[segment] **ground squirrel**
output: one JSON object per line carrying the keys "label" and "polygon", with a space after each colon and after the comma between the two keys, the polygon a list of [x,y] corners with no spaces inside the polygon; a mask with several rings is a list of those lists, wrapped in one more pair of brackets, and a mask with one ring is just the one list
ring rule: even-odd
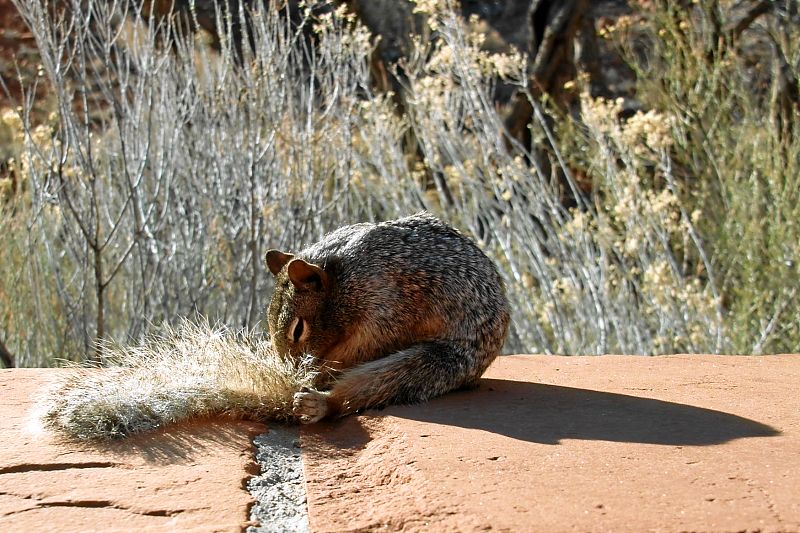
{"label": "ground squirrel", "polygon": [[366,408],[389,404],[421,402],[454,389],[474,384],[502,349],[509,323],[509,307],[501,278],[494,264],[471,240],[430,214],[424,213],[382,223],[364,223],[343,227],[323,237],[320,241],[294,254],[269,249],[266,255],[267,266],[277,280],[268,313],[270,335],[276,352],[296,358],[311,356],[320,371],[315,389],[308,388],[294,394],[293,411],[302,423],[313,423],[327,416],[344,415]]}
{"label": "ground squirrel", "polygon": [[108,345],[104,349],[113,368],[105,371],[83,368],[65,374],[44,396],[43,419],[48,425],[75,437],[86,439],[120,438],[195,417],[224,415],[259,420],[315,422],[327,416],[344,415],[364,408],[423,401],[451,390],[475,383],[500,351],[508,329],[509,309],[500,275],[491,261],[467,238],[430,214],[420,214],[388,222],[358,224],[341,228],[294,255],[271,249],[266,256],[267,266],[278,279],[268,312],[271,343],[254,331],[237,332],[202,321],[183,320],[177,328],[166,327],[137,346]]}

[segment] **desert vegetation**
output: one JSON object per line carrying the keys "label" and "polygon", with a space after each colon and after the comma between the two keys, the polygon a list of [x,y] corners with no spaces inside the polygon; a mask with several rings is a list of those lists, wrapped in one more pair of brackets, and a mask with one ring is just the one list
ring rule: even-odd
{"label": "desert vegetation", "polygon": [[[247,331],[262,325],[272,281],[262,262],[267,248],[296,249],[343,224],[400,216],[428,209],[474,238],[501,267],[512,303],[513,325],[505,351],[576,354],[698,352],[725,353],[799,352],[800,310],[796,296],[800,225],[800,142],[797,131],[800,27],[794,2],[632,2],[612,17],[583,16],[587,2],[564,2],[573,12],[555,13],[547,22],[574,57],[556,54],[551,33],[530,49],[490,46],[479,9],[473,16],[449,2],[412,2],[408,9],[424,29],[406,35],[401,55],[390,55],[350,5],[298,10],[288,17],[278,2],[217,12],[217,31],[211,36],[143,7],[141,1],[13,0],[36,44],[41,63],[36,74],[23,80],[24,97],[1,112],[4,161],[0,178],[0,353],[6,366],[47,366],[59,359],[103,361],[103,340],[140,339],[156,325],[196,314]],[[592,51],[614,58],[616,78],[602,59],[588,57]]]}

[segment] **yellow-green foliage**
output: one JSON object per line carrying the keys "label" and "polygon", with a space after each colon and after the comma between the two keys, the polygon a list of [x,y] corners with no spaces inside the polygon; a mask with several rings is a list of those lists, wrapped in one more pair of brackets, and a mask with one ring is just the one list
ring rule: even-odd
{"label": "yellow-green foliage", "polygon": [[0,229],[0,334],[15,354],[17,366],[50,366],[56,354],[79,353],[81,347],[75,343],[76,338],[65,334],[70,328],[63,314],[62,301],[59,296],[53,271],[59,265],[52,259],[60,253],[49,246],[43,234],[56,234],[59,230],[59,207],[52,203],[35,208],[31,202],[30,163],[29,150],[35,147],[35,143],[49,144],[52,131],[50,124],[39,125],[26,135],[20,109],[0,109],[0,128],[9,139],[4,147],[11,155],[0,168]]}
{"label": "yellow-green foliage", "polygon": [[[800,28],[787,19],[781,22],[757,21],[751,29],[738,36],[716,34],[707,9],[683,9],[672,3],[660,3],[657,10],[644,10],[617,35],[637,76],[637,99],[662,117],[670,147],[666,153],[676,184],[674,191],[680,206],[691,216],[704,242],[717,283],[725,320],[725,351],[741,353],[783,352],[800,350],[800,306],[796,286],[800,248],[800,114],[796,102],[787,110],[780,90],[797,92],[798,62],[800,58]],[[695,279],[705,281],[710,272],[698,261]],[[793,86],[782,87],[778,74],[783,67]],[[646,57],[634,50],[636,43],[647,48]],[[719,2],[723,14],[730,7],[729,2]],[[786,65],[774,63],[782,55]]]}

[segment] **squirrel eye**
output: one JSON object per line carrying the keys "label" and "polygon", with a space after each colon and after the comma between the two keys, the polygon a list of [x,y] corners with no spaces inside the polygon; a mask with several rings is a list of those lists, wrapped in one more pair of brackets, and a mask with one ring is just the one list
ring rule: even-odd
{"label": "squirrel eye", "polygon": [[303,334],[305,330],[305,320],[299,317],[295,317],[290,326],[289,331],[291,340],[296,344],[300,342],[303,337]]}

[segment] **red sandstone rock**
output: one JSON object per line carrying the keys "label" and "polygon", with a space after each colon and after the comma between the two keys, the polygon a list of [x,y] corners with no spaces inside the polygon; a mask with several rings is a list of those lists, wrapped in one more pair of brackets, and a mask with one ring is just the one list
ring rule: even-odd
{"label": "red sandstone rock", "polygon": [[[477,390],[455,393],[423,405],[393,408],[302,429],[311,526],[314,531],[370,530],[439,531],[671,531],[800,531],[800,356],[539,357],[516,356],[499,359]],[[0,531],[234,531],[246,526],[250,496],[241,488],[253,467],[250,437],[264,429],[258,424],[212,421],[175,427],[133,439],[88,447],[60,441],[36,425],[30,396],[52,379],[54,370],[0,370]]]}
{"label": "red sandstone rock", "polygon": [[499,359],[477,390],[455,393],[420,406],[396,407],[302,429],[302,436],[311,527],[315,531],[475,531],[800,531],[800,356],[683,356],[655,357],[565,357],[513,356]]}
{"label": "red sandstone rock", "polygon": [[77,531],[239,531],[247,524],[249,505],[253,500],[243,485],[254,467],[251,437],[266,430],[261,424],[214,420],[181,425],[123,441],[85,445],[60,440],[40,427],[32,413],[32,397],[59,371],[43,369],[0,370],[0,531]]}

